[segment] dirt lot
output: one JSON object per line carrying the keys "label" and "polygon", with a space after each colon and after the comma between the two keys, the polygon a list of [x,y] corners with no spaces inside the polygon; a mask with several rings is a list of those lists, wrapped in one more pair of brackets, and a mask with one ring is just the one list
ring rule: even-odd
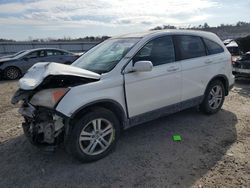
{"label": "dirt lot", "polygon": [[[126,131],[122,136],[115,151],[104,159],[94,163],[82,164],[66,154],[63,148],[59,148],[53,153],[45,153],[30,145],[23,135],[21,128],[22,119],[17,112],[17,108],[10,105],[10,99],[17,86],[17,82],[0,81],[0,187],[111,187],[181,187],[185,188],[190,187],[233,187],[237,188],[241,187],[250,188],[250,80],[240,80],[227,98],[222,110],[218,114],[211,116],[205,116],[193,109],[188,110],[150,122]],[[175,133],[180,133],[183,137],[183,142],[172,142],[171,135]]]}

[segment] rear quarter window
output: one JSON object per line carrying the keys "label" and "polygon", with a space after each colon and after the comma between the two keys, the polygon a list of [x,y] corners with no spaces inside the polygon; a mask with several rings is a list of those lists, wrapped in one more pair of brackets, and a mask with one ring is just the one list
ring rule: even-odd
{"label": "rear quarter window", "polygon": [[181,35],[176,35],[174,37],[178,60],[182,60],[206,56],[206,50],[203,42],[201,38],[197,36]]}
{"label": "rear quarter window", "polygon": [[208,55],[218,54],[224,52],[224,50],[220,45],[215,42],[208,39],[203,39],[206,46]]}

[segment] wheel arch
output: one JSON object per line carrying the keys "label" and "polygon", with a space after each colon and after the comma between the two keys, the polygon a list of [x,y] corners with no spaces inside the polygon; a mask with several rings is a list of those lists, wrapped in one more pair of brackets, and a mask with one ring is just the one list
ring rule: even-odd
{"label": "wheel arch", "polygon": [[120,123],[122,129],[124,128],[127,122],[127,116],[121,104],[111,99],[101,99],[103,100],[98,100],[87,104],[81,107],[74,112],[71,116],[71,120],[70,124],[73,125],[76,120],[80,118],[88,112],[99,107],[105,108],[113,112],[118,119]]}
{"label": "wheel arch", "polygon": [[214,76],[208,83],[205,91],[206,92],[208,87],[212,82],[216,80],[220,80],[223,84],[225,89],[225,95],[226,97],[229,93],[229,83],[228,78],[224,75],[218,75]]}

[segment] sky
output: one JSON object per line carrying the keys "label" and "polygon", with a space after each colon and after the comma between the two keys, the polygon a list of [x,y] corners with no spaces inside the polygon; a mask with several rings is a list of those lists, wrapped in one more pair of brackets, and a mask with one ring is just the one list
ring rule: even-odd
{"label": "sky", "polygon": [[148,30],[157,26],[168,25],[172,25],[185,27],[190,26],[197,26],[206,22],[211,26],[216,26],[222,24],[234,24],[239,21],[245,21],[250,22],[250,0],[239,1],[233,0],[143,0],[0,0],[0,38],[20,40],[26,40],[30,38],[59,38],[68,37],[75,38],[89,36],[101,36],[106,35],[110,36],[134,32],[138,32]]}

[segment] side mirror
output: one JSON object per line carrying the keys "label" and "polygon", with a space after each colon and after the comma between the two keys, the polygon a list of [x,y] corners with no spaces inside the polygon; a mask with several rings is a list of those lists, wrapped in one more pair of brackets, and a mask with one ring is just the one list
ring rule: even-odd
{"label": "side mirror", "polygon": [[153,65],[151,61],[139,61],[135,62],[135,63],[133,67],[133,71],[138,72],[148,72],[152,70],[153,69]]}

